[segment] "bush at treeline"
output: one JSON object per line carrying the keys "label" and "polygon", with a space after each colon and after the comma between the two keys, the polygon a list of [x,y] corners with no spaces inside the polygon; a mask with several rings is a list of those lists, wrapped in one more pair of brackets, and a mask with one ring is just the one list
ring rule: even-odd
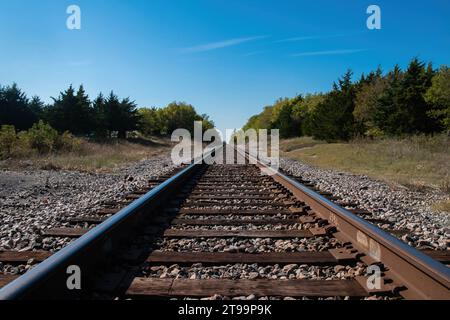
{"label": "bush at treeline", "polygon": [[40,120],[40,121],[34,124],[31,128],[26,131],[21,131],[17,133],[15,127],[12,125],[2,125],[0,128],[0,159],[22,156],[29,156],[33,153],[40,154],[47,154],[51,152],[67,152],[76,151],[81,147],[82,141],[67,131],[61,134],[60,134],[49,125]]}
{"label": "bush at treeline", "polygon": [[203,121],[206,128],[214,127],[212,123],[206,115],[198,115],[194,107],[185,103],[173,102],[163,109],[151,108],[138,109],[136,103],[128,98],[121,99],[112,92],[105,98],[101,93],[91,102],[82,85],[77,91],[71,86],[56,98],[52,98],[54,102],[46,106],[39,97],[35,96],[29,99],[23,91],[19,89],[17,85],[0,86],[0,125],[12,125],[18,131],[27,130],[41,120],[49,125],[60,133],[67,131],[77,136],[93,136],[103,138],[111,137],[115,133],[118,138],[126,138],[126,132],[138,130],[146,134],[162,135],[171,134],[174,129],[179,128],[193,129],[193,120]]}
{"label": "bush at treeline", "polygon": [[450,69],[444,65],[438,70],[433,69],[431,63],[426,64],[415,58],[410,63],[407,69],[403,71],[398,66],[384,75],[380,68],[366,75],[362,75],[358,81],[352,82],[352,72],[348,71],[338,82],[333,84],[332,90],[327,93],[309,94],[292,98],[279,99],[274,105],[265,107],[261,113],[250,118],[243,129],[279,129],[281,138],[286,138],[298,136],[312,136],[318,139],[330,141],[347,140],[360,136],[374,137],[381,136],[395,136],[422,133],[429,134],[450,130]]}

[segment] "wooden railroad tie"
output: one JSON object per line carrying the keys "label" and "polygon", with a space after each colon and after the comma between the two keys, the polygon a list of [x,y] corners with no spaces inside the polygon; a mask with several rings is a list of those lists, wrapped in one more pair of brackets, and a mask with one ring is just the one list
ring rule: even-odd
{"label": "wooden railroad tie", "polygon": [[2,274],[0,274],[0,288],[4,287],[5,286],[19,277],[18,275]]}
{"label": "wooden railroad tie", "polygon": [[212,296],[216,294],[224,296],[247,296],[251,294],[258,296],[274,296],[297,297],[309,296],[322,297],[349,296],[352,297],[364,297],[368,295],[364,288],[355,280],[282,280],[260,279],[254,280],[240,279],[236,280],[222,279],[203,279],[197,280],[181,279],[139,278],[135,278],[129,287],[126,292],[126,296],[147,297],[157,296],[164,297],[205,297]]}

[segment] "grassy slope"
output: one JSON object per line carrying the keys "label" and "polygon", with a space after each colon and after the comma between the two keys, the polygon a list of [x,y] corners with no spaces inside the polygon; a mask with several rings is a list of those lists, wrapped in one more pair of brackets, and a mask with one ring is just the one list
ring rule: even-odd
{"label": "grassy slope", "polygon": [[[311,138],[300,138],[285,140],[280,143],[281,155],[290,158],[302,161],[319,167],[342,170],[358,174],[363,174],[392,183],[397,183],[415,189],[430,187],[439,188],[446,193],[450,193],[450,139],[442,135],[431,138],[421,137],[414,137],[402,139],[388,139],[376,141],[359,140],[348,143],[336,143],[326,144],[319,142],[315,143]],[[450,202],[436,204],[436,209],[443,211],[450,211]]]}
{"label": "grassy slope", "polygon": [[41,156],[36,154],[25,158],[8,160],[0,162],[0,168],[7,169],[18,169],[26,167],[45,169],[52,169],[56,170],[61,169],[68,170],[91,171],[108,171],[122,164],[138,161],[147,158],[160,156],[169,154],[172,146],[169,139],[152,138],[138,141],[119,141],[104,143],[98,143],[83,141],[80,150],[74,152],[53,154]]}

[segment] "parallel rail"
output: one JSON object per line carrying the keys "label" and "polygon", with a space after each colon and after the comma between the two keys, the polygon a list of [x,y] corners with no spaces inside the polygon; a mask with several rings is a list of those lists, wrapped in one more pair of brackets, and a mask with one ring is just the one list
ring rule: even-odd
{"label": "parallel rail", "polygon": [[[407,287],[400,294],[407,299],[450,299],[450,268],[449,268],[396,238],[374,225],[355,215],[294,180],[279,172],[272,172],[274,180],[287,187],[296,197],[309,205],[313,211],[338,229],[339,233],[334,235],[339,239],[350,242],[360,251],[367,255],[365,262],[369,264],[381,262],[390,268],[386,276]],[[266,166],[258,161],[260,167],[267,170]]]}
{"label": "parallel rail", "polygon": [[[299,200],[307,204],[316,214],[328,222],[326,230],[336,229],[332,236],[347,244],[343,251],[343,255],[357,252],[362,257],[358,258],[367,265],[381,262],[386,268],[383,277],[383,287],[379,289],[366,289],[368,294],[393,290],[408,299],[450,299],[450,269],[417,250],[405,244],[389,234],[330,201],[296,181],[281,173],[271,171],[273,180],[288,190]],[[5,300],[19,299],[78,298],[82,291],[67,289],[66,280],[68,275],[66,271],[69,266],[78,265],[82,271],[83,283],[87,283],[96,277],[99,266],[105,265],[113,254],[119,249],[125,240],[129,240],[135,227],[144,223],[150,211],[166,200],[174,196],[179,188],[183,186],[204,165],[196,163],[189,166],[136,200],[131,204],[114,215],[32,269],[0,290],[0,299]],[[208,281],[209,290],[213,293],[217,285],[222,285],[238,292],[244,288],[251,288],[254,283],[249,280],[232,281]],[[185,288],[190,285],[188,280],[164,281],[154,280],[151,284],[165,287],[162,291],[177,285],[181,292],[187,292]],[[235,261],[237,255],[209,255],[211,263]],[[254,288],[270,293],[271,284],[260,281],[260,287]],[[279,255],[268,255],[265,260],[273,262],[284,259]],[[320,291],[320,284],[325,292],[327,287],[334,282],[315,282],[319,286],[314,289]],[[270,171],[266,165],[259,161],[255,161],[257,166],[263,171]],[[317,255],[316,260],[330,261],[330,257],[326,255]],[[241,261],[252,260],[251,255],[240,256]],[[195,262],[196,256],[180,255]],[[195,236],[195,232],[185,232],[181,234]],[[201,195],[196,195],[199,202],[205,201]],[[190,223],[186,220],[179,219],[178,223]],[[153,262],[158,261],[157,256],[153,255]],[[228,236],[237,236],[236,231]],[[177,236],[173,232],[166,235]],[[286,289],[294,290],[295,286]],[[159,259],[168,259],[160,256]],[[253,158],[247,154],[248,159]]]}
{"label": "parallel rail", "polygon": [[79,266],[82,271],[82,283],[88,283],[98,265],[104,264],[113,252],[119,248],[122,242],[130,236],[130,231],[144,221],[146,213],[170,195],[199,168],[200,164],[191,164],[180,172],[159,185],[146,194],[115,214],[104,222],[45,260],[34,268],[17,279],[0,289],[0,300],[63,298],[76,298],[82,292],[78,290],[69,290],[66,283],[67,279],[67,267],[74,265]]}

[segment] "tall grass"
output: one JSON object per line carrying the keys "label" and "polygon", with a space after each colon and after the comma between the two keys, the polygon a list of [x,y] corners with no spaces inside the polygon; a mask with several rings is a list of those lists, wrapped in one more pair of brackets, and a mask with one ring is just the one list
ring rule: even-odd
{"label": "tall grass", "polygon": [[348,171],[360,174],[366,174],[373,177],[401,184],[414,188],[438,188],[450,194],[450,138],[445,135],[426,136],[421,135],[402,138],[387,138],[374,140],[360,139],[347,143],[318,144],[309,149],[299,149],[284,153],[287,157],[298,159],[317,166]]}
{"label": "tall grass", "polygon": [[318,144],[322,144],[326,142],[316,140],[311,137],[297,137],[295,138],[285,139],[280,141],[280,150],[283,152],[288,152],[304,148],[309,148],[314,146]]}
{"label": "tall grass", "polygon": [[164,139],[160,139],[157,143],[147,145],[142,143],[135,143],[124,140],[114,140],[98,142],[89,141],[85,139],[78,139],[77,147],[69,150],[65,149],[44,154],[41,154],[32,149],[21,149],[11,158],[0,162],[0,168],[16,168],[29,167],[47,170],[61,170],[94,171],[109,171],[123,164],[137,161],[151,157],[160,156],[168,153],[170,149],[170,142]]}

